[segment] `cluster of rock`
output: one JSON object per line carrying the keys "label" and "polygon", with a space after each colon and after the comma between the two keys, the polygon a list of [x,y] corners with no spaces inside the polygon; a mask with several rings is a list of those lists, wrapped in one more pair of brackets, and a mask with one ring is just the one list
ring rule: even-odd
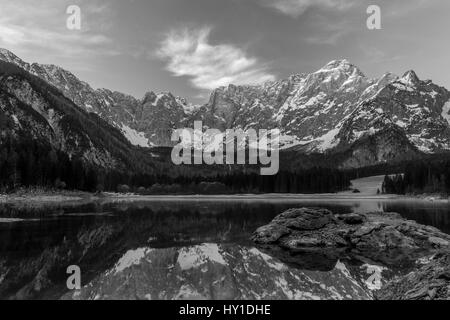
{"label": "cluster of rock", "polygon": [[[304,208],[289,210],[276,217],[271,223],[258,229],[252,238],[255,242],[269,250],[284,252],[286,256],[294,256],[305,252],[314,253],[324,258],[324,261],[336,261],[345,254],[369,260],[387,266],[408,266],[411,272],[389,282],[375,297],[382,299],[425,299],[450,298],[448,293],[450,286],[450,236],[433,227],[425,226],[403,218],[398,213],[376,213],[335,215],[330,211],[325,209]],[[417,261],[422,261],[421,265],[417,267]],[[424,259],[434,255],[431,259]]]}

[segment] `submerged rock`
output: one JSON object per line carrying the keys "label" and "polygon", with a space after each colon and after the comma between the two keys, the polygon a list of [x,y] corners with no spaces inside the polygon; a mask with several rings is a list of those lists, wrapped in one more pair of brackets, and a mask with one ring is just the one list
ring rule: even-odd
{"label": "submerged rock", "polygon": [[[328,259],[337,260],[344,252],[353,256],[361,256],[388,265],[397,265],[414,261],[421,257],[428,255],[442,249],[450,247],[450,236],[433,227],[425,226],[403,218],[398,213],[380,213],[380,212],[361,214],[334,215],[330,210],[310,208],[288,210],[275,218],[271,223],[258,229],[252,237],[253,241],[269,250],[273,247],[283,248],[293,255],[306,251],[319,253]],[[327,265],[333,265],[328,261]]]}

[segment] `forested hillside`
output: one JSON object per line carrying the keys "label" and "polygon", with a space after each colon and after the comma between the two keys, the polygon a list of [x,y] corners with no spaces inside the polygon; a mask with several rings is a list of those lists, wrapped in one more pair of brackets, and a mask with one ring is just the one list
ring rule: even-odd
{"label": "forested hillside", "polygon": [[426,162],[422,161],[410,164],[404,168],[404,174],[400,174],[391,176],[386,176],[383,185],[383,193],[402,194],[441,194],[450,195],[450,160],[440,160],[442,161]]}
{"label": "forested hillside", "polygon": [[126,186],[131,190],[144,189],[149,190],[156,185],[153,189],[157,193],[224,192],[228,193],[253,192],[333,192],[342,190],[348,187],[350,181],[346,175],[335,170],[315,168],[315,161],[311,160],[303,166],[289,166],[277,175],[272,177],[262,177],[255,173],[260,169],[254,166],[174,166],[170,160],[170,149],[149,149],[132,146],[119,130],[111,126],[96,115],[82,110],[62,94],[59,90],[15,65],[0,61],[0,190],[5,191],[12,191],[22,187],[41,186],[52,188],[94,191],[115,191]]}

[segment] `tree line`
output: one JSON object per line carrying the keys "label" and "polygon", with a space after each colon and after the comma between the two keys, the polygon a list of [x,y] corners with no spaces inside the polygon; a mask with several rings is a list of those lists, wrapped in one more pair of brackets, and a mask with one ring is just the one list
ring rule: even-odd
{"label": "tree line", "polygon": [[400,194],[424,194],[429,193],[450,194],[450,163],[449,159],[444,161],[428,162],[421,161],[409,164],[403,169],[404,173],[385,177],[383,184],[383,193]]}
{"label": "tree line", "polygon": [[0,191],[9,192],[17,189],[38,186],[48,188],[76,190],[94,192],[108,191],[137,192],[147,194],[209,193],[213,194],[224,193],[331,193],[346,190],[350,185],[350,175],[335,169],[323,168],[304,169],[297,171],[280,171],[276,176],[261,176],[256,169],[252,170],[245,168],[224,169],[219,167],[208,171],[197,168],[179,167],[168,165],[163,169],[149,173],[126,172],[114,170],[107,170],[88,165],[80,158],[72,157],[45,144],[29,138],[14,139],[10,137],[1,141],[0,156]]}

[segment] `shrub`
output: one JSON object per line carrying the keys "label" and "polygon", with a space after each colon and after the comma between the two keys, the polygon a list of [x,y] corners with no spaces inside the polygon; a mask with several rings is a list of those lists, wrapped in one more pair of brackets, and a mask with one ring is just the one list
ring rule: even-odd
{"label": "shrub", "polygon": [[207,194],[226,194],[227,192],[227,188],[223,183],[215,182],[201,182],[199,185],[199,189],[200,193]]}
{"label": "shrub", "polygon": [[117,191],[120,193],[129,193],[130,191],[130,187],[127,185],[120,185],[117,187]]}
{"label": "shrub", "polygon": [[147,189],[144,187],[140,187],[137,189],[137,193],[141,195],[145,195],[147,193]]}
{"label": "shrub", "polygon": [[61,179],[56,179],[55,184],[55,188],[58,189],[64,189],[66,188],[66,184],[65,182],[60,180]]}

